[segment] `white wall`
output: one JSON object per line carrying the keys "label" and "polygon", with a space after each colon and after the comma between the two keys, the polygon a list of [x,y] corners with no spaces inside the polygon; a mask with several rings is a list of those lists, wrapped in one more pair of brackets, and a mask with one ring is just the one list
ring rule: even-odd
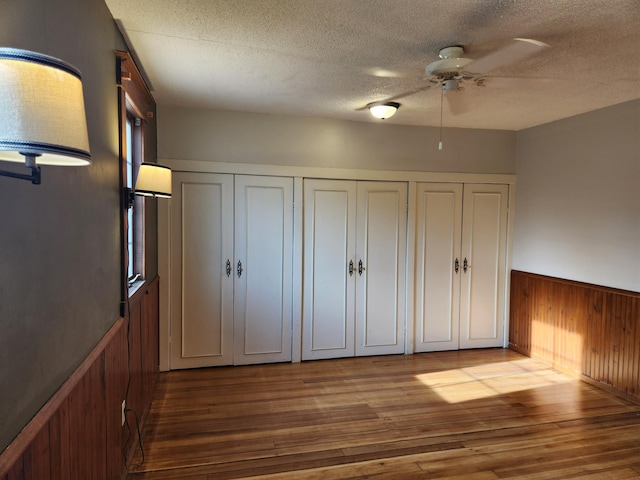
{"label": "white wall", "polygon": [[444,150],[438,151],[438,129],[431,127],[416,127],[334,120],[321,118],[204,110],[175,107],[158,106],[158,155],[160,159],[196,160],[235,163],[382,170],[515,174],[515,132],[507,131],[460,129],[445,129],[443,135]]}
{"label": "white wall", "polygon": [[640,99],[574,117],[517,132],[517,181],[513,260],[514,269],[640,292]]}
{"label": "white wall", "polygon": [[[367,123],[311,117],[303,117],[195,109],[159,105],[157,110],[158,132],[158,160],[177,170],[205,171],[302,176],[311,176],[383,180],[450,181],[512,181],[515,171],[516,133],[511,131],[497,131],[474,129],[445,129],[443,133],[444,150],[438,151],[439,130],[435,128],[402,126],[380,123]],[[169,205],[160,201],[158,220],[159,273],[161,278],[170,278],[169,239]],[[167,284],[161,282],[160,307],[160,361],[161,369],[169,369],[168,333],[169,329],[169,293]],[[296,254],[294,302],[301,302],[302,269],[301,264],[301,209],[296,209],[296,239],[293,244]],[[300,350],[301,306],[294,304],[294,342],[298,342],[294,355],[299,360]],[[298,205],[302,202],[301,193],[302,181],[296,187]]]}

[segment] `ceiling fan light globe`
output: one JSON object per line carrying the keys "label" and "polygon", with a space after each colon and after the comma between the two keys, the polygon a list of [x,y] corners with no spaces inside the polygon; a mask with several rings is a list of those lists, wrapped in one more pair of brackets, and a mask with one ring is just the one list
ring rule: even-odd
{"label": "ceiling fan light globe", "polygon": [[370,113],[375,117],[379,119],[385,119],[389,118],[395,114],[400,104],[391,103],[386,104],[374,105],[370,107]]}

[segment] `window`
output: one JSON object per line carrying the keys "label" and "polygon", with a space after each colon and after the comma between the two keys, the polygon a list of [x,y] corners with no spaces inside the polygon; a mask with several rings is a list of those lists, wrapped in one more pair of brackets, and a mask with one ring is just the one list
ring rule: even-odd
{"label": "window", "polygon": [[[134,206],[127,209],[127,276],[128,288],[137,281],[145,278],[144,265],[144,201],[138,198],[134,198]],[[126,127],[125,131],[126,139],[126,186],[130,189],[134,188],[139,167],[142,162],[142,149],[140,144],[142,138],[142,121],[128,112],[126,118]]]}
{"label": "window", "polygon": [[[144,138],[144,130],[147,118],[153,117],[154,102],[146,85],[129,54],[125,52],[116,52],[117,75],[119,88],[120,155],[121,163],[120,181],[123,191],[130,192],[134,187],[140,165],[145,161]],[[145,240],[144,198],[135,196],[131,198],[125,193],[122,200],[121,218],[122,244],[121,250],[122,254],[122,299],[125,300],[131,292],[131,287],[145,279]]]}

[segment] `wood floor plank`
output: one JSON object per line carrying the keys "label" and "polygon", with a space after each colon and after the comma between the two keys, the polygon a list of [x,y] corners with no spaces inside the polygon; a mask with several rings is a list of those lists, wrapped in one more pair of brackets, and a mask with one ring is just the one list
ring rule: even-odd
{"label": "wood floor plank", "polygon": [[640,406],[563,374],[509,350],[489,349],[396,356],[366,357],[285,364],[227,367],[162,373],[143,435],[145,462],[129,473],[129,480],[312,479],[401,479],[438,478],[465,479],[530,478],[534,479],[576,478],[632,478],[640,475]]}

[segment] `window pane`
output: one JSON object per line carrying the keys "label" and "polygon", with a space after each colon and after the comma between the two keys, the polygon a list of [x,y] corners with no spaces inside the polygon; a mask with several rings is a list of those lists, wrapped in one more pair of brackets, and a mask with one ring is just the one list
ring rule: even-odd
{"label": "window pane", "polygon": [[133,217],[134,213],[132,208],[128,208],[128,226],[129,224],[128,233],[128,274],[128,279],[131,279],[134,275],[134,227]]}
{"label": "window pane", "polygon": [[[126,127],[126,177],[127,187],[133,188],[133,167],[135,163],[133,156],[133,136],[132,119],[127,116]],[[129,280],[134,277],[135,271],[134,242],[134,209],[129,207],[127,214],[128,230],[127,249],[128,267],[127,276]]]}
{"label": "window pane", "polygon": [[133,140],[132,123],[132,119],[129,117],[127,117],[126,128],[126,146],[127,150],[126,155],[127,187],[133,188],[133,168],[134,162],[133,157],[132,138]]}

